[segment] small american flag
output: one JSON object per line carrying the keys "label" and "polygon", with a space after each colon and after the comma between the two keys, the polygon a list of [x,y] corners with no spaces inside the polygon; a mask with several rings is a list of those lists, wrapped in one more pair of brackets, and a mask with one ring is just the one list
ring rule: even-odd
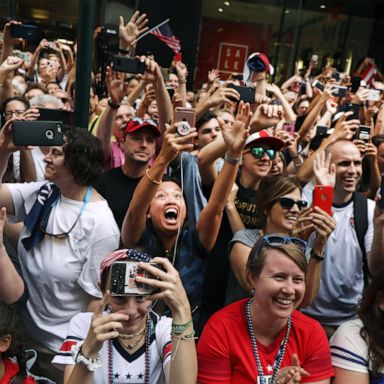
{"label": "small american flag", "polygon": [[178,53],[181,49],[180,41],[173,33],[171,29],[169,24],[169,20],[167,20],[162,24],[158,26],[149,31],[149,33],[155,36],[162,41],[167,45],[176,53]]}

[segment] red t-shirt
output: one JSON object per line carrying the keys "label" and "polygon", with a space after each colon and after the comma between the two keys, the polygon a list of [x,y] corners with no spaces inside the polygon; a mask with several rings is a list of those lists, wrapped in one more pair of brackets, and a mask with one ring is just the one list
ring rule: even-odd
{"label": "red t-shirt", "polygon": [[[12,382],[14,377],[16,376],[19,371],[19,368],[17,364],[10,359],[5,357],[4,362],[5,366],[5,370],[4,374],[2,378],[0,378],[0,384],[8,384]],[[28,377],[24,380],[24,384],[36,384],[36,382],[32,377]]]}
{"label": "red t-shirt", "polygon": [[[245,311],[245,306],[248,299],[244,299],[236,302],[215,313],[206,324],[197,346],[198,360],[198,382],[203,384],[214,383],[232,383],[236,384],[255,383],[258,375],[250,338],[248,332]],[[281,368],[292,365],[291,356],[296,353],[299,359],[301,367],[310,373],[310,376],[302,379],[303,383],[317,382],[335,376],[331,363],[331,357],[329,343],[325,333],[319,323],[298,311],[294,311],[292,315],[292,327],[289,337]],[[283,339],[286,333],[287,327],[284,327],[275,341],[267,347],[257,341],[257,346],[263,370],[264,375],[272,375],[273,365]]]}

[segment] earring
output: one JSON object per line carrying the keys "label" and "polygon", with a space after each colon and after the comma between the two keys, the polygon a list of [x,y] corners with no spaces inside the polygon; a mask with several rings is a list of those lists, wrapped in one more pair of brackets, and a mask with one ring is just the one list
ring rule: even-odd
{"label": "earring", "polygon": [[254,296],[255,294],[255,290],[253,287],[250,291],[251,296]]}

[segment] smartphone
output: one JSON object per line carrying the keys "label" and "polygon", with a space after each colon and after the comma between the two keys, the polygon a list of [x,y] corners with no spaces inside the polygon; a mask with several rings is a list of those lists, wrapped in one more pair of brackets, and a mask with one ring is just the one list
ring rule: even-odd
{"label": "smartphone", "polygon": [[137,59],[130,58],[123,56],[113,56],[112,63],[112,69],[117,72],[121,72],[135,74],[139,74],[137,73],[143,74],[145,71],[145,65],[144,63]]}
{"label": "smartphone", "polygon": [[332,96],[333,95],[337,97],[346,97],[347,87],[343,86],[336,86],[332,92]]}
{"label": "smartphone", "polygon": [[51,68],[58,69],[59,63],[56,61],[52,60],[48,60],[47,63],[47,67]]}
{"label": "smartphone", "polygon": [[73,117],[74,113],[62,110],[52,109],[42,108],[38,108],[39,110],[39,114],[38,121],[59,121],[63,123],[64,124],[69,124],[73,123],[74,119]]}
{"label": "smartphone", "polygon": [[284,123],[282,127],[282,130],[286,131],[290,136],[293,136],[295,131],[295,124],[289,123]]}
{"label": "smartphone", "polygon": [[368,95],[367,100],[370,101],[379,101],[380,99],[380,91],[375,89],[368,89]]}
{"label": "smartphone", "polygon": [[14,51],[14,55],[19,58],[23,60],[26,64],[30,64],[31,60],[31,54],[28,52]]}
{"label": "smartphone", "polygon": [[22,38],[28,40],[34,40],[39,38],[38,27],[33,25],[19,24],[12,24],[11,27],[11,36],[14,38]]}
{"label": "smartphone", "polygon": [[340,81],[340,72],[334,71],[331,76],[331,77],[337,81]]}
{"label": "smartphone", "polygon": [[173,87],[166,87],[168,93],[171,99],[173,98],[175,91]]}
{"label": "smartphone", "polygon": [[16,146],[60,146],[64,144],[63,125],[61,121],[14,121],[12,130],[13,136],[13,141]]}
{"label": "smartphone", "polygon": [[364,141],[367,144],[370,140],[371,128],[370,126],[360,125],[356,133],[355,138],[356,139]]}
{"label": "smartphone", "polygon": [[328,127],[326,126],[317,125],[316,130],[316,136],[319,137],[323,137],[327,135]]}
{"label": "smartphone", "polygon": [[322,91],[324,90],[324,84],[323,84],[318,80],[314,80],[312,84],[312,86]]}
{"label": "smartphone", "polygon": [[324,185],[316,185],[313,192],[313,202],[312,206],[315,207],[317,206],[332,216],[332,210],[333,192],[333,188],[332,186]]}
{"label": "smartphone", "polygon": [[56,43],[54,42],[48,42],[47,47],[48,45],[48,48],[52,50],[56,50]]}
{"label": "smartphone", "polygon": [[356,93],[360,86],[361,82],[361,77],[357,76],[351,78],[351,91],[352,93]]}
{"label": "smartphone", "polygon": [[346,107],[345,112],[347,112],[352,111],[353,113],[352,115],[347,117],[346,119],[347,121],[349,120],[358,119],[359,121],[360,115],[360,105],[358,104],[347,104]]}
{"label": "smartphone", "polygon": [[196,117],[195,113],[195,109],[191,108],[177,107],[176,108],[174,112],[174,122],[182,122],[182,124],[179,124],[177,128],[177,133],[181,136],[185,136],[189,134],[190,132],[190,128],[195,126],[195,121]]}
{"label": "smartphone", "polygon": [[169,75],[170,71],[169,68],[161,68],[161,70],[162,76],[165,82],[169,80]]}
{"label": "smartphone", "polygon": [[232,83],[227,85],[228,88],[232,88],[238,91],[240,95],[240,100],[242,100],[247,103],[254,104],[255,102],[255,89],[253,88],[241,86],[238,86]]}
{"label": "smartphone", "polygon": [[379,207],[382,209],[384,209],[384,176],[383,174],[381,180],[380,195],[381,197],[379,201]]}
{"label": "smartphone", "polygon": [[[146,296],[151,295],[154,291],[153,287],[148,285],[143,284],[136,281],[137,276],[149,278],[156,278],[145,270],[139,267],[139,262],[125,261],[116,261],[111,265],[110,282],[110,290],[112,296]],[[155,263],[150,264],[159,268],[159,265]]]}

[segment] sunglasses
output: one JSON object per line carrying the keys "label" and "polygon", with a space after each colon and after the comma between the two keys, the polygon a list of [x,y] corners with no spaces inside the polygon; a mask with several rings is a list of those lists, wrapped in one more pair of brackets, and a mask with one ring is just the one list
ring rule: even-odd
{"label": "sunglasses", "polygon": [[134,117],[130,120],[133,121],[139,124],[147,123],[153,125],[157,126],[158,125],[157,122],[152,119],[145,119],[138,117]]}
{"label": "sunglasses", "polygon": [[276,156],[276,150],[271,148],[266,149],[261,147],[252,147],[250,150],[250,152],[254,158],[261,159],[264,155],[266,153],[270,159],[270,160],[274,160]]}
{"label": "sunglasses", "polygon": [[289,210],[296,204],[299,210],[305,209],[307,206],[307,202],[303,200],[298,200],[296,201],[290,198],[284,197],[282,197],[278,199],[277,200],[282,208],[288,210]]}
{"label": "sunglasses", "polygon": [[308,245],[306,241],[295,237],[287,236],[283,236],[277,235],[271,234],[273,235],[266,235],[261,238],[261,242],[260,247],[264,244],[267,244],[268,246],[277,247],[287,244],[291,243],[297,246],[305,253],[306,250]]}

